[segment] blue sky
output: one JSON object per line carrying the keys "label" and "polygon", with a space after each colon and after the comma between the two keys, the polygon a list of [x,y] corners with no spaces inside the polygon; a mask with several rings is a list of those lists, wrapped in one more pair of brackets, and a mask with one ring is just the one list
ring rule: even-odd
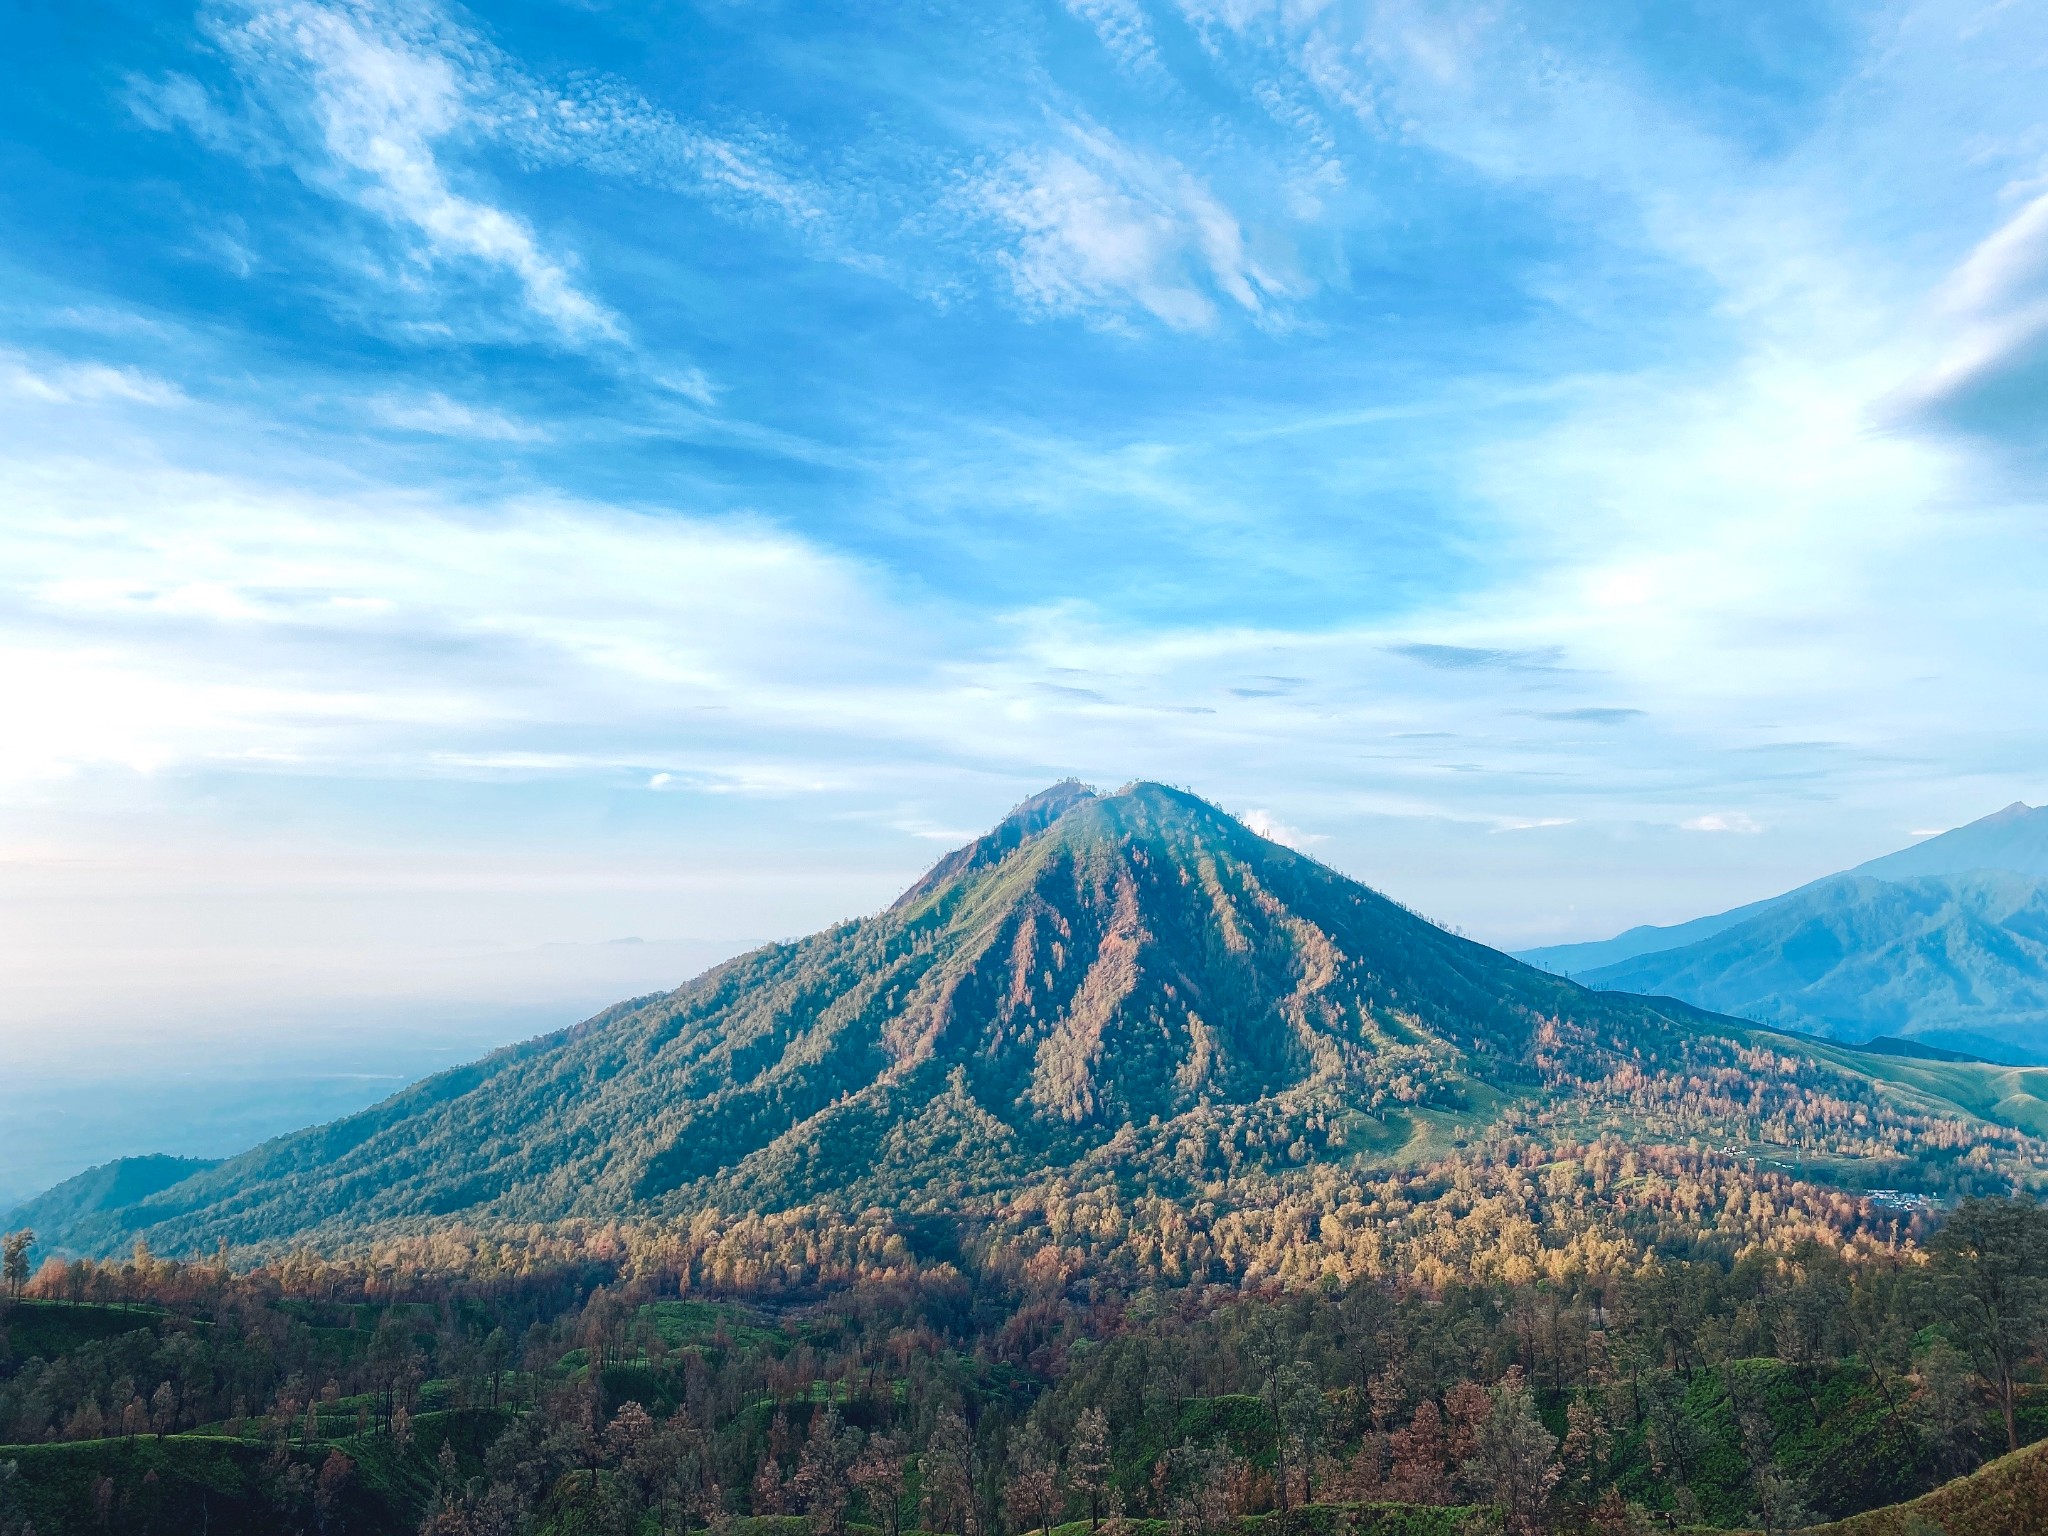
{"label": "blue sky", "polygon": [[99,1083],[111,1066],[287,1033],[293,1072],[406,1072],[757,941],[877,906],[935,855],[1053,777],[1179,781],[1474,935],[1511,946],[1599,935],[1763,895],[2042,793],[2048,280],[2048,15],[2025,5],[1482,5],[996,0],[964,5],[292,3],[25,10],[0,111],[0,902],[14,933],[0,1055],[52,1082]]}

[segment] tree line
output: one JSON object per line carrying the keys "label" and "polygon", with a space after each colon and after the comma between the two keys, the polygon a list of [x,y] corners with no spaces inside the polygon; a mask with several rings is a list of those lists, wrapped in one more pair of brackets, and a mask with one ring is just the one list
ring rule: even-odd
{"label": "tree line", "polygon": [[[1253,1517],[1308,1522],[1332,1506],[1403,1504],[1481,1517],[1509,1530],[1631,1531],[1659,1517],[1778,1529],[1909,1497],[2048,1431],[2048,1216],[2029,1200],[1967,1200],[1922,1240],[1846,1241],[1799,1227],[1728,1256],[1654,1245],[1610,1267],[1518,1276],[1324,1275],[1305,1284],[1139,1281],[1077,1267],[1054,1245],[1024,1260],[1006,1240],[937,1219],[905,1223],[846,1277],[723,1293],[660,1263],[662,1245],[616,1228],[425,1236],[338,1255],[286,1254],[255,1264],[161,1260],[144,1249],[120,1262],[50,1260],[28,1274],[29,1242],[9,1242],[0,1348],[0,1442],[99,1444],[212,1436],[270,1447],[279,1529],[326,1529],[365,1457],[416,1454],[434,1425],[422,1529],[450,1536],[576,1531],[715,1532],[752,1516],[798,1517],[820,1536],[860,1523],[892,1536],[914,1528],[960,1536],[1021,1536],[1075,1520],[1121,1532],[1149,1519],[1191,1536]],[[790,1225],[756,1256],[763,1273],[802,1276],[830,1263],[817,1226]],[[105,1476],[105,1526],[144,1495]]]}

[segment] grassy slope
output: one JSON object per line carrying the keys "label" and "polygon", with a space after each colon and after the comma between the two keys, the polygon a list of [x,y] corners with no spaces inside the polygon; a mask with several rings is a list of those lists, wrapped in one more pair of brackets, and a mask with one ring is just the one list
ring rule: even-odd
{"label": "grassy slope", "polygon": [[[0,1460],[19,1466],[18,1494],[37,1531],[50,1533],[98,1529],[93,1490],[102,1477],[112,1480],[116,1529],[207,1532],[214,1536],[263,1536],[299,1526],[291,1511],[281,1511],[272,1491],[277,1479],[270,1445],[258,1441],[197,1434],[0,1447]],[[483,1452],[504,1426],[506,1414],[489,1410],[421,1414],[416,1420],[412,1447],[401,1455],[387,1438],[357,1437],[287,1451],[290,1461],[316,1471],[336,1447],[357,1463],[340,1503],[344,1530],[363,1533],[412,1532],[434,1495],[440,1447],[452,1443],[464,1476],[481,1473]]]}
{"label": "grassy slope", "polygon": [[1943,1536],[2048,1536],[2048,1442],[2041,1442],[2007,1456],[1915,1500],[1813,1528],[1809,1536],[1928,1536],[1937,1531]]}
{"label": "grassy slope", "polygon": [[115,1338],[128,1333],[145,1330],[156,1332],[164,1316],[159,1308],[110,1304],[69,1305],[64,1303],[24,1299],[0,1310],[0,1335],[5,1337],[8,1347],[0,1359],[40,1357],[51,1361],[94,1340]]}
{"label": "grassy slope", "polygon": [[[1896,1100],[1909,1108],[1942,1112],[1959,1108],[1976,1117],[2007,1124],[2038,1136],[2048,1136],[2048,1067],[2007,1067],[1984,1063],[1954,1063],[1877,1055],[1801,1038],[1796,1045],[1801,1052],[1889,1085]],[[1782,1049],[1784,1037],[1772,1037]]]}

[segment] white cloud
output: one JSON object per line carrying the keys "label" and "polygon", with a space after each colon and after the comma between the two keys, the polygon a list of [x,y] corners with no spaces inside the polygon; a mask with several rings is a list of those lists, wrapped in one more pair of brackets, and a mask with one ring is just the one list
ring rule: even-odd
{"label": "white cloud", "polygon": [[163,407],[186,404],[186,396],[175,384],[140,370],[92,362],[75,362],[38,366],[23,355],[0,352],[0,386],[12,393],[48,405],[124,403]]}
{"label": "white cloud", "polygon": [[1139,0],[1065,0],[1066,8],[1095,31],[1104,48],[1127,69],[1140,73],[1159,71],[1162,66],[1149,21]]}
{"label": "white cloud", "polygon": [[533,425],[519,421],[495,409],[458,402],[436,391],[417,394],[392,394],[376,396],[364,403],[374,421],[400,430],[453,438],[511,442],[540,441],[548,434]]}
{"label": "white cloud", "polygon": [[1069,125],[1059,143],[1015,155],[980,188],[984,206],[1014,237],[998,258],[1026,306],[1050,313],[1119,318],[1135,306],[1177,330],[1204,330],[1216,323],[1218,295],[1255,317],[1289,289],[1286,280],[1250,257],[1238,220],[1200,180],[1172,160],[1135,152],[1101,129]]}
{"label": "white cloud", "polygon": [[[2048,336],[2048,192],[2036,195],[1974,247],[1937,292],[1933,308],[1942,342],[1934,363],[1901,390],[1901,399],[1909,405],[1937,410],[1952,405],[2005,370],[2030,361]],[[2030,438],[2042,415],[2037,408],[2027,413]]]}
{"label": "white cloud", "polygon": [[1255,809],[1242,814],[1239,819],[1251,830],[1265,839],[1299,851],[1329,841],[1326,835],[1308,833],[1281,821],[1268,810]]}
{"label": "white cloud", "polygon": [[19,478],[0,548],[0,776],[21,781],[108,763],[146,770],[211,763],[302,763],[412,774],[459,761],[536,766],[575,739],[564,765],[633,764],[619,742],[643,731],[696,739],[707,762],[720,763],[746,733],[846,729],[862,705],[838,693],[849,671],[886,690],[892,652],[907,622],[873,600],[861,570],[773,529],[549,501],[466,511],[395,492],[348,500],[159,469],[45,460]]}
{"label": "white cloud", "polygon": [[[576,343],[620,339],[623,324],[573,280],[568,259],[545,251],[528,221],[483,198],[453,188],[440,149],[470,129],[472,110],[461,64],[460,38],[429,11],[384,12],[375,7],[334,7],[301,2],[257,7],[219,34],[232,57],[286,120],[306,111],[318,128],[321,154],[304,162],[310,178],[415,235],[420,252],[434,263],[472,263],[503,273],[517,285],[527,311],[563,338]],[[179,116],[189,122],[195,110],[187,104]]]}
{"label": "white cloud", "polygon": [[1757,834],[1764,830],[1762,826],[1748,815],[1741,813],[1711,813],[1690,818],[1679,823],[1682,830],[1698,832],[1728,832],[1746,834]]}
{"label": "white cloud", "polygon": [[[495,276],[512,284],[524,315],[555,340],[579,346],[625,340],[626,323],[581,280],[577,260],[488,192],[473,152],[491,144],[506,146],[525,164],[568,164],[713,201],[741,215],[765,209],[802,234],[828,243],[833,239],[818,191],[777,167],[774,143],[716,134],[653,105],[632,89],[601,75],[580,75],[560,87],[536,78],[433,0],[215,0],[208,27],[247,92],[246,110],[233,110],[184,73],[128,81],[127,104],[137,120],[154,129],[186,131],[209,147],[257,163],[289,163],[307,182],[382,219],[404,239],[416,267]],[[394,289],[419,288],[420,273],[399,272]]]}

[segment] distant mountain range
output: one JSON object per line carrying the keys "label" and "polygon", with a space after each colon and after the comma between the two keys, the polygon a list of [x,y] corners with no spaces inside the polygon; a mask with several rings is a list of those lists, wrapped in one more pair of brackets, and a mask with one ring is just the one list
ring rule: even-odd
{"label": "distant mountain range", "polygon": [[2048,810],[2016,803],[1988,817],[1776,897],[1670,927],[1636,927],[1611,940],[1528,950],[1519,957],[1597,988],[1663,995],[1786,1028],[1854,1040],[1875,1034],[1902,1036],[2001,1059],[2048,1060]]}
{"label": "distant mountain range", "polygon": [[2048,1072],[2006,1073],[1964,1063],[1809,1046],[1676,1002],[1587,989],[1452,934],[1313,860],[1277,845],[1192,795],[1147,783],[1106,796],[1067,782],[1025,802],[989,834],[950,854],[885,912],[735,958],[665,996],[632,999],[580,1024],[419,1083],[366,1112],[270,1142],[213,1167],[109,1166],[54,1190],[32,1206],[45,1243],[105,1253],[144,1237],[160,1252],[344,1237],[453,1219],[483,1223],[880,1204],[896,1211],[990,1209],[1047,1180],[1156,1199],[1271,1200],[1274,1178],[1314,1181],[1317,1164],[1427,1163],[1493,1130],[1560,1138],[1610,1135],[1766,1150],[1773,1162],[1889,1184],[1931,1178],[1970,1151],[1969,1177],[2001,1177],[1997,1157],[2029,1158],[2048,1125]]}

